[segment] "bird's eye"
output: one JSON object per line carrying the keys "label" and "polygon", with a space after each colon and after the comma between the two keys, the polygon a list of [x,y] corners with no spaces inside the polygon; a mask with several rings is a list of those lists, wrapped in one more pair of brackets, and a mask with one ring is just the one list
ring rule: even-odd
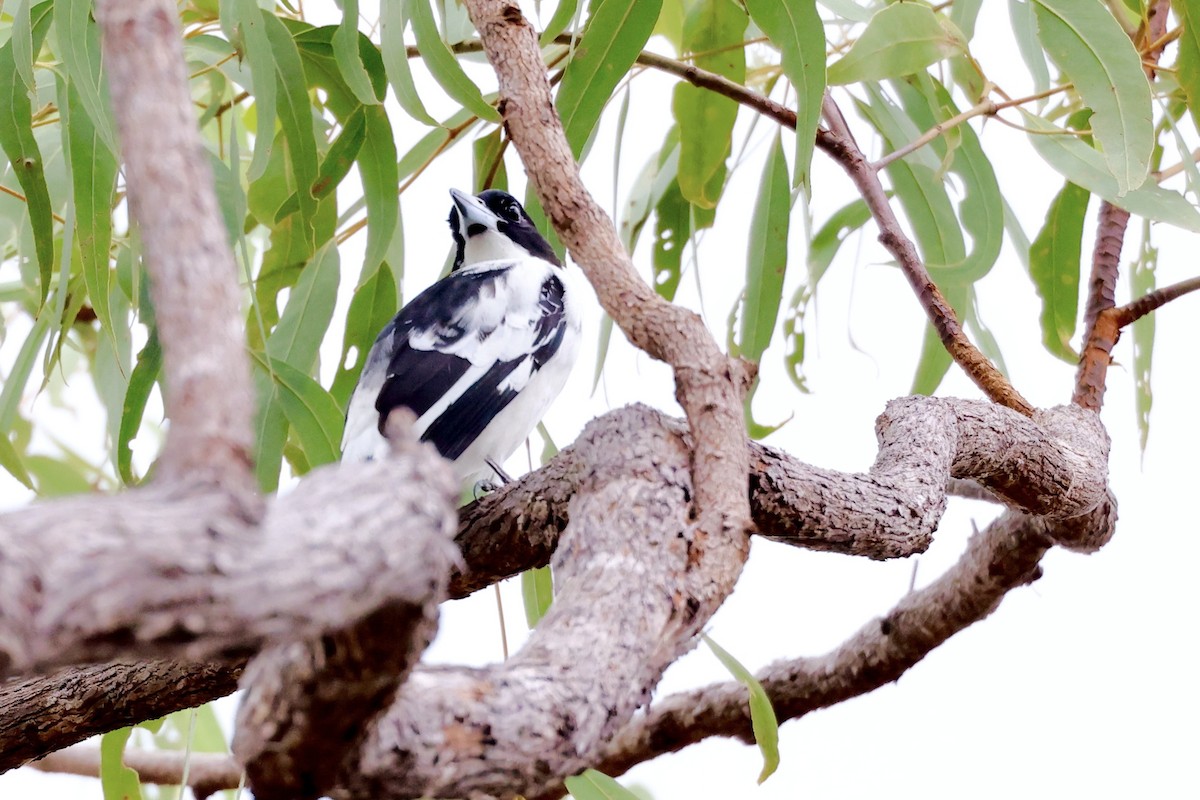
{"label": "bird's eye", "polygon": [[512,222],[518,222],[521,216],[520,207],[514,201],[505,205],[502,212],[506,219]]}

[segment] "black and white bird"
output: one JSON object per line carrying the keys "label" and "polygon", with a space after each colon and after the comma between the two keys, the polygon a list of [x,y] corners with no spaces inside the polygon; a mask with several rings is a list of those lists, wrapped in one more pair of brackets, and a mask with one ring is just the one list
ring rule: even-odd
{"label": "black and white bird", "polygon": [[453,271],[415,297],[382,329],[368,355],[349,403],[342,445],[343,461],[369,460],[386,454],[387,444],[380,430],[391,410],[405,406],[417,414],[416,433],[452,462],[457,477],[464,482],[503,476],[498,468],[523,442],[562,389],[579,352],[585,284],[577,269],[564,267],[518,201],[506,192],[490,189],[475,197],[451,188],[453,205],[448,219],[457,248]]}

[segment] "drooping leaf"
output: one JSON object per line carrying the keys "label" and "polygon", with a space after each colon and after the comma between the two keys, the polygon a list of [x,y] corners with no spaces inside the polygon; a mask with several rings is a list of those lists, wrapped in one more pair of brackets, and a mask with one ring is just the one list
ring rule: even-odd
{"label": "drooping leaf", "polygon": [[787,265],[787,244],[791,206],[790,184],[786,159],[783,153],[781,137],[777,135],[767,158],[750,224],[745,295],[739,341],[741,356],[755,362],[759,361],[772,338],[782,298],[782,288]]}
{"label": "drooping leaf", "polygon": [[62,497],[92,492],[94,486],[86,473],[76,464],[69,460],[53,458],[43,455],[33,455],[28,458],[27,465],[30,474],[36,481],[39,498]]}
{"label": "drooping leaf", "polygon": [[113,325],[109,302],[110,284],[110,249],[112,241],[112,204],[118,170],[117,159],[103,142],[99,131],[92,123],[92,118],[84,111],[82,99],[73,85],[60,80],[58,84],[61,129],[65,139],[64,146],[72,181],[72,195],[75,208],[76,239],[80,254],[84,279],[91,305],[103,329],[111,334]]}
{"label": "drooping leaf", "polygon": [[1053,200],[1047,212],[1044,225],[1029,248],[1029,270],[1042,302],[1041,324],[1043,344],[1050,353],[1072,364],[1078,362],[1078,355],[1070,345],[1077,321],[1083,231],[1086,212],[1091,195],[1087,190],[1068,182]]}
{"label": "drooping leaf", "polygon": [[0,466],[25,486],[31,490],[35,488],[21,455],[12,442],[7,432],[0,434]]}
{"label": "drooping leaf", "polygon": [[1109,172],[1115,177],[1118,196],[1141,186],[1146,181],[1154,138],[1149,84],[1141,65],[1141,58],[1132,42],[1101,0],[1034,0],[1040,40],[1047,54],[1072,82],[1083,101],[1093,112],[1091,127]]}
{"label": "drooping leaf", "polygon": [[162,353],[156,330],[152,328],[149,339],[138,356],[130,377],[124,401],[116,447],[118,475],[127,486],[134,486],[139,480],[133,473],[131,444],[141,427],[148,399],[162,369]]}
{"label": "drooping leaf", "polygon": [[[1133,365],[1135,392],[1135,408],[1139,433],[1139,445],[1144,456],[1149,434],[1150,416],[1153,403],[1151,380],[1155,332],[1155,314],[1151,313],[1143,316],[1132,324],[1133,346]],[[1158,249],[1151,244],[1148,224],[1143,233],[1142,247],[1129,272],[1131,295],[1134,299],[1142,297],[1155,289],[1156,281],[1155,274],[1158,258]]]}
{"label": "drooping leaf", "polygon": [[274,57],[278,86],[279,117],[284,137],[287,142],[288,162],[291,168],[294,190],[298,195],[300,239],[310,244],[310,248],[314,246],[314,222],[317,212],[317,200],[312,193],[312,188],[318,177],[318,156],[312,121],[312,112],[304,70],[296,44],[287,28],[272,12],[262,11],[262,17]]}
{"label": "drooping leaf", "polygon": [[781,53],[781,67],[796,92],[795,103],[797,116],[796,133],[796,147],[793,186],[808,186],[810,166],[826,83],[824,28],[814,2],[810,0],[747,0],[746,7],[752,19]]}
{"label": "drooping leaf", "polygon": [[133,728],[127,727],[101,735],[100,746],[100,778],[104,800],[138,800],[142,799],[140,780],[137,772],[123,764],[123,752]]}
{"label": "drooping leaf", "polygon": [[[312,192],[313,196],[318,198],[323,197],[334,191],[349,172],[359,154],[366,136],[366,109],[360,106],[344,121],[341,131],[331,144],[319,167],[317,180],[313,183]],[[274,217],[275,224],[299,209],[299,195],[295,191],[279,208]]]}
{"label": "drooping leaf", "polygon": [[1034,10],[1034,0],[1008,0],[1010,21],[1018,49],[1034,81],[1034,91],[1038,93],[1045,92],[1050,86],[1050,79],[1045,52],[1038,42],[1036,17]]}
{"label": "drooping leaf", "polygon": [[380,331],[397,312],[398,304],[396,281],[390,269],[377,269],[373,275],[355,291],[346,318],[341,358],[330,392],[342,408],[346,408],[352,390],[365,363],[367,354]]}
{"label": "drooping leaf", "polygon": [[500,115],[483,97],[479,89],[465,73],[439,32],[429,0],[403,0],[416,40],[424,61],[434,78],[450,97],[481,119],[492,122],[501,122]]}
{"label": "drooping leaf", "polygon": [[1180,21],[1181,32],[1178,42],[1177,69],[1175,74],[1187,99],[1187,105],[1196,126],[1200,129],[1200,6],[1186,0],[1174,2],[1170,5]]}
{"label": "drooping leaf", "polygon": [[603,2],[595,9],[585,28],[572,60],[566,68],[557,94],[556,103],[568,141],[576,158],[580,157],[606,103],[620,80],[629,70],[651,34],[663,0],[639,0],[639,2]]}
{"label": "drooping leaf", "polygon": [[1048,164],[1068,180],[1130,212],[1146,218],[1175,225],[1194,232],[1200,232],[1200,212],[1178,192],[1149,183],[1140,188],[1122,192],[1100,153],[1074,136],[1063,131],[1040,117],[1023,111],[1023,119],[1027,127],[1040,132],[1028,135],[1035,150]]}
{"label": "drooping leaf", "polygon": [[224,31],[231,42],[236,42],[248,65],[252,82],[256,128],[254,150],[246,178],[252,182],[261,177],[267,166],[275,141],[275,128],[277,117],[277,69],[274,50],[267,33],[268,22],[255,0],[227,0],[229,9],[220,15]]}
{"label": "drooping leaf", "polygon": [[540,46],[544,47],[552,42],[558,35],[566,30],[575,17],[578,7],[578,0],[561,0],[557,5],[553,14],[542,33],[539,40]]}
{"label": "drooping leaf", "polygon": [[828,269],[841,246],[851,233],[863,227],[871,218],[870,209],[863,200],[855,200],[833,213],[813,236],[808,248],[807,264],[808,268],[808,291],[815,294],[817,285]]}
{"label": "drooping leaf", "polygon": [[[46,183],[45,164],[33,132],[31,100],[26,85],[18,72],[14,40],[10,39],[0,49],[0,146],[7,156],[24,194],[33,235],[38,269],[41,302],[47,300],[54,264],[53,227],[54,223],[49,190]],[[29,9],[31,21],[30,40],[31,54],[39,50],[51,20],[52,2],[46,0]]]}
{"label": "drooping leaf", "polygon": [[667,300],[673,301],[682,277],[683,257],[686,245],[691,236],[691,205],[683,196],[677,182],[671,181],[655,207],[655,237],[652,258],[654,289]]}
{"label": "drooping leaf", "polygon": [[498,126],[489,133],[476,139],[473,144],[473,191],[477,193],[490,188],[508,190],[508,180],[503,158],[506,149],[502,133],[502,128]]}
{"label": "drooping leaf", "polygon": [[340,455],[340,445],[343,415],[338,403],[314,379],[285,361],[255,352],[253,356],[260,367],[266,370],[278,391],[279,402],[288,423],[296,435],[310,468],[337,461]]}
{"label": "drooping leaf", "polygon": [[419,122],[431,126],[439,125],[427,111],[416,89],[408,59],[404,35],[408,22],[405,12],[405,2],[393,2],[385,2],[380,5],[380,25],[381,51],[388,80],[400,105],[408,115]]}
{"label": "drooping leaf", "polygon": [[[271,363],[280,359],[306,374],[314,368],[318,349],[332,316],[339,277],[339,267],[337,249],[331,243],[321,248],[304,270],[292,291],[278,324],[265,345]],[[262,491],[273,491],[277,487],[284,444],[287,438],[288,424],[279,389],[272,376],[260,373],[257,380],[259,407],[256,423],[256,474]]]}
{"label": "drooping leaf", "polygon": [[565,779],[564,783],[567,789],[575,800],[640,800],[637,795],[626,789],[612,778],[594,769],[588,769],[579,775],[571,777]]}
{"label": "drooping leaf", "polygon": [[527,570],[521,574],[521,585],[525,614],[528,627],[532,630],[544,616],[551,606],[553,598],[553,581],[550,567],[546,566]]}
{"label": "drooping leaf", "polygon": [[359,13],[358,0],[340,0],[339,5],[342,11],[342,19],[332,39],[334,54],[346,84],[359,102],[365,105],[377,105],[382,101],[376,94],[360,56],[358,23]]}
{"label": "drooping leaf", "polygon": [[367,210],[367,243],[364,258],[364,270],[374,269],[383,261],[396,230],[399,210],[397,155],[392,127],[382,106],[366,107],[366,135],[357,159]]}
{"label": "drooping leaf", "polygon": [[[696,206],[714,208],[723,187],[723,180],[714,184],[713,179],[724,167],[732,145],[732,131],[738,112],[738,103],[719,94],[681,81],[674,87],[672,107],[680,138],[679,186],[683,196]],[[700,54],[693,60],[696,66],[741,84],[745,82],[746,68],[745,51],[740,47],[748,19],[743,9],[732,0],[698,0],[688,13],[684,23],[683,40],[686,51]]]}
{"label": "drooping leaf", "polygon": [[[78,105],[82,110],[77,117],[85,113],[104,148],[109,150],[105,157],[111,159],[117,151],[107,85],[102,68],[98,26],[91,14],[93,3],[89,0],[54,0],[54,16],[57,35],[57,53],[61,58]],[[68,127],[64,119],[63,128]]]}
{"label": "drooping leaf", "polygon": [[899,77],[913,73],[945,58],[965,51],[965,39],[952,23],[926,6],[918,3],[893,3],[876,12],[864,31],[843,57],[828,67],[828,83],[837,85]]}
{"label": "drooping leaf", "polygon": [[763,757],[763,767],[756,781],[761,784],[777,770],[780,760],[778,746],[778,721],[772,705],[761,684],[739,661],[705,634],[703,639],[708,646],[729,672],[748,689],[751,720],[755,738]]}

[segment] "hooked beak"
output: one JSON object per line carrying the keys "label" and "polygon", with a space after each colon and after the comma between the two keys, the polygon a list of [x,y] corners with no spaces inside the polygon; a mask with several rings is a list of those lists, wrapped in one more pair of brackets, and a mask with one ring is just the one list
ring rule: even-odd
{"label": "hooked beak", "polygon": [[484,233],[489,230],[496,231],[499,218],[478,198],[451,187],[450,193],[461,218],[461,231],[468,237]]}

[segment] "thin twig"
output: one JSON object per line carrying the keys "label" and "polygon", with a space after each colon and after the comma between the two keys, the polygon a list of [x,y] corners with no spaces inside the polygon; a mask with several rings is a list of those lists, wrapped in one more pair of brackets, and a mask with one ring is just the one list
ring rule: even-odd
{"label": "thin twig", "polygon": [[998,108],[997,104],[989,99],[985,99],[973,107],[935,125],[914,140],[887,154],[871,164],[871,168],[878,171],[895,161],[906,156],[911,153],[932,142],[944,133],[977,116],[994,115]]}
{"label": "thin twig", "polygon": [[1161,307],[1167,303],[1200,289],[1200,277],[1193,277],[1151,292],[1125,305],[1112,309],[1115,321],[1119,328],[1124,328]]}

